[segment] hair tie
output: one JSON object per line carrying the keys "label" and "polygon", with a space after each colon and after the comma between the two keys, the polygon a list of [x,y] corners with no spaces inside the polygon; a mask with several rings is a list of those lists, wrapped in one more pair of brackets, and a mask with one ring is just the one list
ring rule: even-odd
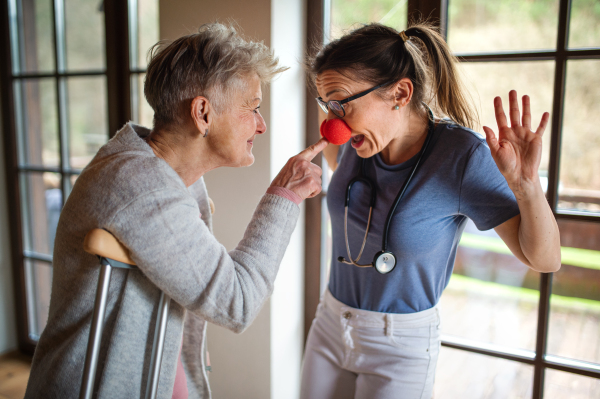
{"label": "hair tie", "polygon": [[408,41],[409,39],[409,38],[406,34],[404,30],[399,33],[399,34],[403,41],[404,42]]}

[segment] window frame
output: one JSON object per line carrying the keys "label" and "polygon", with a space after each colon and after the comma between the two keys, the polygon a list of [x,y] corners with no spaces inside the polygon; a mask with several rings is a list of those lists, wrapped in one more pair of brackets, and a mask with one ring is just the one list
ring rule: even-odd
{"label": "window frame", "polygon": [[[321,272],[322,266],[321,258],[322,242],[321,222],[323,209],[322,205],[326,195],[322,191],[319,195],[305,200],[305,233],[304,237],[305,243],[304,298],[304,338],[305,342],[320,299]],[[307,55],[312,56],[316,53],[315,43],[323,43],[325,39],[325,21],[329,21],[330,0],[307,0],[306,37],[305,45]],[[305,93],[305,104],[306,148],[319,140],[319,107],[314,103],[314,98],[319,97],[314,86],[307,82]],[[312,162],[320,167],[324,166],[322,156],[314,157]]]}
{"label": "window frame", "polygon": [[[567,47],[572,0],[559,0],[557,45],[555,51],[517,51],[490,53],[461,53],[455,54],[461,62],[504,62],[527,61],[555,61],[552,111],[550,124],[551,132],[548,178],[547,199],[556,220],[571,220],[600,223],[600,216],[586,215],[576,211],[558,210],[558,189],[566,79],[566,65],[568,60],[579,59],[600,59],[600,48],[586,49],[571,49]],[[446,337],[442,339],[442,345],[452,348],[515,361],[534,366],[533,399],[543,398],[545,369],[552,369],[600,379],[600,365],[553,355],[547,353],[547,346],[549,329],[550,303],[552,292],[553,273],[540,273],[540,292],[535,351],[512,351],[507,348],[493,345],[484,345],[474,342],[466,342],[453,341]],[[448,0],[439,0],[439,8],[445,9],[445,14],[441,19],[446,22],[442,25],[447,27]],[[443,29],[444,37],[448,30]]]}
{"label": "window frame", "polygon": [[[54,49],[54,72],[13,72],[18,63],[13,62],[14,48],[19,43],[12,43],[10,18],[17,18],[18,14],[13,11],[22,3],[18,0],[5,0],[0,7],[0,30],[2,34],[0,53],[4,60],[0,65],[0,77],[2,124],[7,185],[11,255],[16,313],[18,347],[21,352],[33,355],[37,341],[36,337],[31,335],[31,318],[28,301],[27,284],[31,283],[27,276],[25,262],[30,261],[40,261],[51,267],[52,256],[24,250],[23,239],[23,227],[21,215],[23,211],[20,178],[22,173],[37,173],[52,172],[61,174],[61,188],[63,204],[71,188],[71,177],[81,173],[81,169],[71,168],[69,164],[66,92],[67,79],[73,77],[82,77],[105,76],[107,88],[107,115],[108,123],[107,140],[116,134],[119,128],[131,119],[131,102],[130,75],[134,73],[143,73],[143,70],[130,71],[129,58],[130,47],[128,2],[113,1],[103,1],[104,15],[106,68],[73,72],[66,70],[64,49],[65,31],[65,0],[52,0],[52,26]],[[17,109],[18,93],[15,93],[15,82],[44,78],[52,78],[56,81],[57,125],[60,162],[58,167],[20,165],[18,157],[18,120]]]}
{"label": "window frame", "polygon": [[[575,59],[600,59],[600,48],[584,49],[568,49],[567,44],[572,0],[559,0],[559,14],[557,44],[555,51],[512,51],[508,52],[456,54],[461,62],[491,62],[536,61],[550,60],[555,62],[552,114],[550,123],[551,129],[550,158],[549,164],[547,198],[556,219],[582,221],[600,224],[600,216],[588,215],[579,212],[557,209],[559,173],[567,61]],[[540,293],[535,351],[520,350],[492,344],[486,344],[466,339],[454,339],[443,335],[441,344],[446,347],[518,362],[534,366],[533,399],[543,398],[545,369],[552,369],[600,379],[600,364],[591,363],[547,354],[547,345],[549,328],[550,300],[552,289],[553,273],[541,273],[539,289]],[[306,201],[305,232],[306,247],[305,254],[305,340],[319,301],[321,269],[326,266],[320,259],[323,244],[321,227],[323,202],[327,193],[323,192],[318,196]],[[308,0],[307,49],[314,51],[313,43],[324,40],[324,32],[328,31],[330,16],[331,0]],[[448,5],[450,0],[408,0],[408,19],[427,16],[433,21],[438,23],[443,36],[447,38]],[[306,129],[307,145],[314,143],[319,137],[317,106],[311,102],[307,101]],[[316,96],[313,88],[309,86],[306,92],[306,98],[311,99]],[[321,166],[321,156],[314,160]]]}

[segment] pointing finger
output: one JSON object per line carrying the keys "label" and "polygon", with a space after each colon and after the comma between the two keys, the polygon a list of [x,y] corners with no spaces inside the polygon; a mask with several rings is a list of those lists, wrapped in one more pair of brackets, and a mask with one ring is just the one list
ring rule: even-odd
{"label": "pointing finger", "polygon": [[308,161],[312,161],[316,156],[319,153],[330,143],[324,138],[321,138],[318,142],[312,145],[298,154],[298,158],[299,157]]}

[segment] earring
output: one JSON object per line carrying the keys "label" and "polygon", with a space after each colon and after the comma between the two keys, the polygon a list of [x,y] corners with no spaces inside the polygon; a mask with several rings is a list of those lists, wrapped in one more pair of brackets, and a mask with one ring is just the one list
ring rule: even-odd
{"label": "earring", "polygon": [[204,135],[202,136],[205,137],[206,137],[208,133],[208,127],[205,131]]}
{"label": "earring", "polygon": [[393,107],[394,110],[398,110],[401,108],[397,105]]}

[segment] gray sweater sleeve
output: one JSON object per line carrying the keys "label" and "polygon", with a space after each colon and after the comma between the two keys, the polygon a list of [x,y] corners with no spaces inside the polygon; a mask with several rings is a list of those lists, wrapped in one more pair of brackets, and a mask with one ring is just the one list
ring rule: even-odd
{"label": "gray sweater sleeve", "polygon": [[207,320],[236,332],[241,332],[251,323],[272,291],[275,277],[299,215],[299,207],[291,201],[278,196],[267,194],[260,201],[242,239],[236,248],[228,253],[223,245],[218,242],[200,218],[198,205],[192,197],[178,190],[159,190],[139,197],[120,210],[107,228],[127,247],[131,249],[131,256],[143,273],[157,286],[176,302]]}

